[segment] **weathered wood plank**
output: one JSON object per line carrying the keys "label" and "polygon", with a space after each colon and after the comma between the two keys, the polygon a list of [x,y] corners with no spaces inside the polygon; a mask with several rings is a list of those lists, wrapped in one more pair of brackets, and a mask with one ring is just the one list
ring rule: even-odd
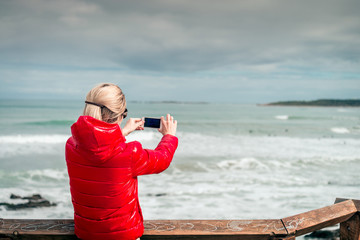
{"label": "weathered wood plank", "polygon": [[175,220],[162,220],[158,221],[145,221],[145,231],[142,239],[174,239],[174,237],[181,239],[248,239],[268,239],[272,236],[276,235],[283,236],[287,235],[285,228],[280,220]]}
{"label": "weathered wood plank", "polygon": [[39,219],[35,220],[21,219],[0,219],[0,238],[20,239],[25,240],[29,239],[44,240],[64,240],[77,239],[74,233],[74,224],[73,220],[49,220]]}
{"label": "weathered wood plank", "polygon": [[10,238],[2,238],[0,234],[0,240],[80,240],[74,235],[25,235],[13,236]]}
{"label": "weathered wood plank", "polygon": [[360,240],[360,216],[358,212],[357,214],[353,215],[350,219],[340,224],[340,239],[343,240]]}
{"label": "weathered wood plank", "polygon": [[[145,235],[141,237],[141,240],[271,240],[278,240],[276,237],[275,239],[269,236],[263,236],[243,235],[193,235],[195,236],[189,235],[165,235],[159,236]],[[283,240],[281,239],[283,238],[279,239],[279,240]]]}
{"label": "weathered wood plank", "polygon": [[338,203],[350,200],[354,203],[354,206],[358,209],[356,210],[360,211],[360,200],[352,199],[340,198],[336,198],[335,202],[334,202],[335,204]]}
{"label": "weathered wood plank", "polygon": [[[174,236],[193,237],[211,239],[211,236],[226,237],[243,235],[243,239],[247,239],[246,236],[253,239],[268,239],[270,235],[275,236],[273,235],[285,236],[287,233],[281,221],[279,220],[152,220],[144,222],[145,231],[143,239],[150,239],[159,238],[163,239],[170,238],[174,239]],[[74,235],[74,225],[73,220],[36,220],[0,219],[0,233],[9,236],[17,235],[46,236],[61,236]]]}
{"label": "weathered wood plank", "polygon": [[311,211],[293,216],[282,219],[286,228],[290,234],[294,234],[295,236],[299,236],[323,228],[328,227],[347,220],[351,217],[358,211],[352,199],[346,201],[340,202],[333,205]]}
{"label": "weathered wood plank", "polygon": [[66,235],[73,234],[74,230],[74,224],[73,220],[62,220],[54,219],[50,220],[38,219],[0,219],[0,234],[25,234],[34,235],[38,234],[55,235]]}
{"label": "weathered wood plank", "polygon": [[229,234],[260,234],[264,235],[273,234],[287,234],[287,233],[281,221],[276,219],[271,219],[269,220],[161,220],[145,221],[145,230],[146,234],[162,235],[166,235],[171,232],[173,234],[181,234],[186,235],[190,234],[203,235],[214,234],[218,235]]}

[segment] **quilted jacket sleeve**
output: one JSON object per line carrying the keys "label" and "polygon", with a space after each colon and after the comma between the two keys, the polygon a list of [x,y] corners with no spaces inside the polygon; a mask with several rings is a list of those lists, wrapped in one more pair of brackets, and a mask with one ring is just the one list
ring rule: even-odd
{"label": "quilted jacket sleeve", "polygon": [[168,168],[172,160],[175,151],[178,145],[178,138],[174,136],[170,135],[164,135],[161,140],[157,147],[153,150],[143,149],[140,143],[137,143],[134,151],[133,160],[133,175],[136,176],[148,174],[160,173],[161,172]]}

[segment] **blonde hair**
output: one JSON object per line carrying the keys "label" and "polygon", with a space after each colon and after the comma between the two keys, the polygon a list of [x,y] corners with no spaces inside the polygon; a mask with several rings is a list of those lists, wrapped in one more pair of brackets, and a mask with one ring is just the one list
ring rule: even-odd
{"label": "blonde hair", "polygon": [[83,115],[86,116],[90,116],[102,121],[109,123],[114,123],[118,121],[125,111],[126,107],[126,103],[125,96],[122,91],[117,85],[110,83],[103,83],[96,86],[90,90],[86,97],[86,101],[95,104],[86,103],[84,108]]}

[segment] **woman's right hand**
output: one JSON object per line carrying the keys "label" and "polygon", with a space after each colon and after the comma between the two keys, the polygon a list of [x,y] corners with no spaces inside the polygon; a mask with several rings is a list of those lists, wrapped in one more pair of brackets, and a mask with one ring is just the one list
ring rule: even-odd
{"label": "woman's right hand", "polygon": [[161,119],[160,129],[159,127],[158,131],[164,135],[165,135],[169,134],[175,136],[177,127],[177,121],[173,119],[173,117],[169,114],[167,114],[166,119],[162,116]]}

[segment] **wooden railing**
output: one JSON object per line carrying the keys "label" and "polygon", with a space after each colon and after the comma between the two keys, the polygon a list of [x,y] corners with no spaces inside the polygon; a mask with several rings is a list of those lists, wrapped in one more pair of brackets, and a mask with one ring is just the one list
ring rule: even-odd
{"label": "wooden railing", "polygon": [[[213,239],[242,240],[293,240],[297,237],[314,231],[340,223],[340,240],[360,240],[360,200],[337,199],[333,205],[281,219],[253,220],[149,220],[144,222],[145,230],[142,240],[153,240],[196,239],[209,240]],[[56,239],[77,239],[74,233],[74,225],[73,220],[35,220],[13,219],[0,219],[0,240],[25,239],[37,239],[41,240]]]}

